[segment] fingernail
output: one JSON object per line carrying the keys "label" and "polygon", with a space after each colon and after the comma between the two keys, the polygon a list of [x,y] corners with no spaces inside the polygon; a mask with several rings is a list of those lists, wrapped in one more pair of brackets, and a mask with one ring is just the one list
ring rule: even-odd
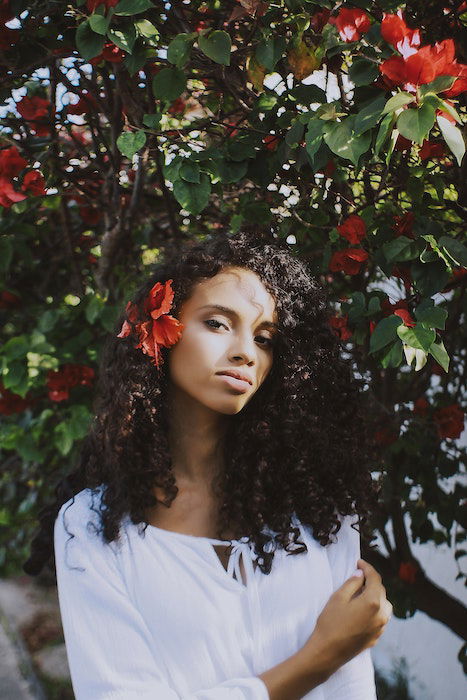
{"label": "fingernail", "polygon": [[356,576],[360,577],[364,575],[362,570],[361,569],[357,569],[353,575]]}

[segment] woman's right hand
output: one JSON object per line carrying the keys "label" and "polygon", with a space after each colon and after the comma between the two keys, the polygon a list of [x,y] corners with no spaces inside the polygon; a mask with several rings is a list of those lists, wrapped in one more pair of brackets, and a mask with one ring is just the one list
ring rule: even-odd
{"label": "woman's right hand", "polygon": [[301,651],[301,655],[306,654],[308,642],[312,641],[309,646],[310,656],[316,653],[317,642],[328,657],[330,666],[335,668],[335,670],[368,647],[374,646],[383,632],[393,610],[392,604],[386,599],[386,590],[382,583],[381,577],[374,567],[363,559],[358,559],[358,568],[363,571],[363,576],[355,575],[351,577],[338,589],[333,593],[319,616],[313,633]]}

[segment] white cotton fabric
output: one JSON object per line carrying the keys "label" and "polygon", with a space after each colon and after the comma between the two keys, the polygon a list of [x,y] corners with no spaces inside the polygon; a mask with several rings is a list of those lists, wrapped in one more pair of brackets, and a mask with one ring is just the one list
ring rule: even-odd
{"label": "white cotton fabric", "polygon": [[[212,545],[227,542],[173,532],[152,526],[134,525],[128,515],[122,522],[119,542],[106,543],[97,532],[99,525],[98,506],[102,488],[95,490],[85,489],[62,506],[55,522],[54,541],[59,601],[75,700],[269,700],[268,688],[258,676],[297,652],[312,634],[318,616],[334,591],[355,572],[360,552],[359,534],[350,526],[357,516],[345,516],[335,542],[323,547],[314,540],[309,529],[293,517],[309,552],[289,556],[283,549],[276,550],[270,574],[266,575],[252,565],[256,554],[246,539],[232,540],[233,549],[226,572]],[[345,664],[325,682],[304,696],[307,700],[376,700],[374,671],[369,648]],[[242,552],[247,584],[242,582],[239,565]]]}

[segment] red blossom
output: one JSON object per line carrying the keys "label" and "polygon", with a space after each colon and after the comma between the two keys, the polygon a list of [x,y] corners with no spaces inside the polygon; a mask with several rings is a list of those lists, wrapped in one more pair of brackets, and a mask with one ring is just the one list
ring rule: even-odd
{"label": "red blossom", "polygon": [[32,405],[33,401],[28,395],[24,398],[5,388],[2,382],[0,382],[0,414],[5,415],[10,415],[24,411]]}
{"label": "red blossom", "polygon": [[268,150],[272,150],[271,151],[276,149],[279,143],[279,136],[275,134],[269,134],[262,139],[262,140]]}
{"label": "red blossom", "polygon": [[424,140],[422,146],[419,151],[419,156],[422,161],[424,161],[436,158],[443,158],[446,154],[446,150],[444,144],[439,142],[432,142],[428,140]]}
{"label": "red blossom", "polygon": [[100,210],[96,208],[89,206],[79,206],[79,212],[82,219],[85,223],[91,226],[95,226],[99,221],[102,214]]}
{"label": "red blossom", "polygon": [[346,314],[340,317],[338,316],[334,316],[329,319],[329,324],[335,335],[342,341],[346,341],[352,337],[352,332],[347,326],[348,319],[348,315]]}
{"label": "red blossom", "polygon": [[172,115],[180,114],[184,112],[186,107],[186,101],[181,98],[178,98],[172,102],[167,111]]}
{"label": "red blossom", "polygon": [[92,94],[84,92],[80,94],[78,102],[74,104],[69,104],[67,107],[67,114],[80,116],[84,114],[98,110],[98,105],[95,99]]}
{"label": "red blossom", "polygon": [[346,274],[355,275],[359,273],[362,265],[368,258],[368,252],[361,248],[354,248],[350,247],[342,250],[335,251],[332,256],[329,263],[329,269],[333,272],[343,271]]}
{"label": "red blossom", "polygon": [[12,147],[4,149],[0,151],[0,177],[12,178],[18,175],[28,164],[26,160],[20,156],[19,152],[16,146],[12,146]]}
{"label": "red blossom", "polygon": [[403,581],[410,584],[414,584],[416,580],[417,572],[418,568],[411,562],[401,562],[399,567],[398,574],[399,578]]}
{"label": "red blossom", "polygon": [[121,63],[125,57],[125,53],[118,47],[111,42],[105,44],[102,52],[97,56],[88,61],[93,65],[99,64],[103,60],[113,63]]}
{"label": "red blossom", "polygon": [[400,152],[403,152],[412,147],[412,142],[408,139],[400,134],[399,134],[396,141],[394,148],[394,150],[396,150]]}
{"label": "red blossom", "polygon": [[22,201],[26,199],[25,195],[18,192],[14,189],[13,184],[9,179],[0,176],[0,206],[7,208],[11,207],[14,203]]}
{"label": "red blossom", "polygon": [[69,398],[69,392],[71,388],[78,385],[91,386],[93,382],[95,374],[93,368],[83,365],[68,363],[63,365],[56,371],[50,370],[47,374],[47,379],[46,383],[48,390],[48,394],[50,399],[57,402],[65,400]]}
{"label": "red blossom", "polygon": [[320,33],[324,27],[328,22],[330,17],[331,11],[327,9],[323,9],[315,12],[311,15],[310,20],[310,26],[316,33]]}
{"label": "red blossom", "polygon": [[455,439],[459,438],[464,429],[464,413],[457,403],[437,409],[434,413],[433,416],[437,429],[439,438],[441,439],[448,438]]}
{"label": "red blossom", "polygon": [[394,222],[393,229],[396,237],[403,235],[409,238],[415,238],[415,234],[413,232],[414,214],[412,211],[408,211],[401,216],[394,215]]}
{"label": "red blossom", "polygon": [[31,97],[25,96],[15,105],[19,113],[29,124],[31,128],[35,131],[38,136],[47,136],[50,132],[50,124],[46,123],[50,116],[51,103],[46,99],[37,96]]}
{"label": "red blossom", "polygon": [[359,40],[362,34],[368,31],[371,26],[371,20],[367,13],[359,9],[341,8],[337,16],[329,18],[329,23],[336,26],[343,41],[350,42]]}
{"label": "red blossom", "polygon": [[230,122],[226,124],[227,133],[229,138],[234,138],[237,133],[239,133],[239,130],[237,129],[235,124]]}
{"label": "red blossom", "polygon": [[43,175],[37,170],[32,170],[27,173],[24,177],[22,187],[21,189],[26,192],[30,192],[34,196],[42,196],[46,194],[45,187],[45,181]]}
{"label": "red blossom", "polygon": [[366,224],[362,217],[358,215],[352,214],[341,224],[337,226],[337,230],[341,236],[348,240],[352,245],[359,245],[366,235]]}
{"label": "red blossom", "polygon": [[377,325],[375,321],[370,320],[369,323],[369,331],[370,335],[372,334],[376,326]]}
{"label": "red blossom", "polygon": [[421,39],[419,29],[413,29],[408,28],[402,16],[402,11],[400,10],[395,14],[390,14],[384,13],[383,19],[381,25],[381,34],[385,40],[393,46],[400,54],[406,58],[413,53],[415,53],[420,44]]}
{"label": "red blossom", "polygon": [[384,299],[381,304],[383,315],[384,318],[393,314],[399,316],[403,321],[406,326],[411,327],[415,326],[415,323],[412,318],[409,311],[408,307],[408,303],[404,298],[394,303],[390,303],[389,299]]}
{"label": "red blossom", "polygon": [[394,315],[396,315],[400,317],[403,321],[405,326],[410,327],[414,327],[416,324],[413,320],[410,314],[407,310],[403,309],[398,309],[394,311]]}
{"label": "red blossom", "polygon": [[3,290],[0,294],[0,309],[9,309],[14,308],[21,305],[22,302],[21,297],[6,290]]}
{"label": "red blossom", "polygon": [[409,292],[411,288],[413,282],[412,277],[410,271],[410,267],[399,264],[392,267],[391,275],[402,279],[404,285],[405,291]]}

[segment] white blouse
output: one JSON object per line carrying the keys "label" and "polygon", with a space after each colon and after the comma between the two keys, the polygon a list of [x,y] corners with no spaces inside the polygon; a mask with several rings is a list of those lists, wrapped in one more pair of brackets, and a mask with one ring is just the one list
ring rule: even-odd
{"label": "white blouse", "polygon": [[[120,531],[121,541],[108,544],[96,532],[99,522],[97,507],[103,488],[95,491],[86,488],[62,506],[55,522],[54,539],[58,594],[71,677],[76,700],[269,700],[268,688],[258,676],[295,653],[305,644],[331,594],[355,572],[360,552],[359,533],[350,527],[353,516],[344,516],[336,541],[324,547],[314,540],[308,527],[301,524],[294,513],[292,523],[300,528],[301,537],[309,552],[289,556],[283,549],[276,549],[270,575],[253,566],[256,555],[247,538],[225,541],[177,533],[149,525],[143,533],[144,524],[134,525],[128,515],[122,521]],[[303,696],[308,700],[376,700],[376,692],[370,648],[365,650],[338,669],[328,680]],[[227,571],[212,545],[233,543]],[[240,556],[243,555],[246,584],[241,579]]]}

